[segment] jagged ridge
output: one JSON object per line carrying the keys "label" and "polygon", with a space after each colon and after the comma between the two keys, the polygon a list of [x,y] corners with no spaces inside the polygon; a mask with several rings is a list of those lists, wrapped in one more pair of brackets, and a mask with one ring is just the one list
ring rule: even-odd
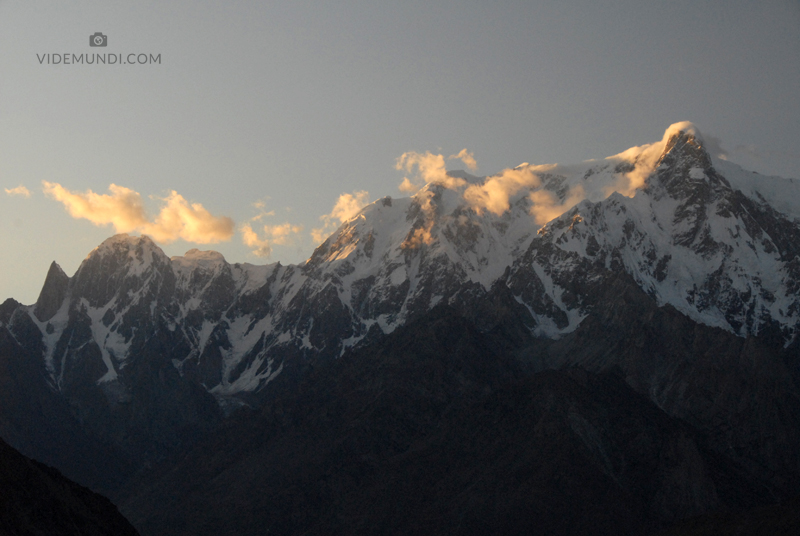
{"label": "jagged ridge", "polygon": [[[575,280],[600,281],[605,270],[624,270],[661,305],[669,303],[698,322],[727,329],[741,336],[777,329],[787,344],[796,339],[799,309],[798,215],[780,212],[768,204],[769,192],[735,173],[738,190],[717,170],[696,128],[686,123],[671,126],[661,143],[632,149],[608,159],[569,166],[519,166],[538,179],[524,188],[506,189],[508,209],[497,213],[470,202],[469,188],[496,186],[504,176],[480,178],[458,172],[449,183],[431,183],[409,199],[378,199],[321,244],[306,263],[300,266],[228,264],[219,253],[193,250],[169,260],[148,237],[114,236],[93,251],[70,279],[53,263],[37,304],[24,309],[43,335],[46,365],[56,385],[64,389],[76,367],[104,386],[107,395],[125,400],[125,373],[155,331],[168,339],[169,359],[179,373],[214,394],[220,401],[237,403],[242,396],[259,391],[295,360],[336,357],[349,347],[374,340],[443,301],[469,310],[502,284],[523,308],[523,321],[540,336],[557,337],[574,329],[594,305],[590,290],[576,288]],[[534,223],[543,193],[551,203],[569,203],[581,191],[585,200],[542,227]],[[609,190],[628,188],[641,181],[632,198]]]}

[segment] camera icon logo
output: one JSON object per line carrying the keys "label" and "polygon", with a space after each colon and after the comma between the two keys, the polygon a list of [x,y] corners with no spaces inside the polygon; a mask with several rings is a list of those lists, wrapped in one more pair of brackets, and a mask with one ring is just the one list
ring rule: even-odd
{"label": "camera icon logo", "polygon": [[91,47],[107,47],[107,36],[101,32],[97,32],[90,36],[90,41],[89,43]]}

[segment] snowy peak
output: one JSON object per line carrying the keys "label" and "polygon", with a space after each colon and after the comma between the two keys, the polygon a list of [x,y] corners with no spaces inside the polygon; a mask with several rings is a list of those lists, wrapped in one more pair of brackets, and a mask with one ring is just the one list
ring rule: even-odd
{"label": "snowy peak", "polygon": [[711,158],[703,145],[702,139],[691,132],[686,132],[681,130],[672,134],[667,140],[664,150],[655,167],[655,173],[647,182],[647,186],[652,190],[656,190],[660,187],[672,198],[682,200],[694,198],[694,202],[708,202],[713,191],[721,189],[730,190],[730,186],[727,180],[717,174],[713,167]]}
{"label": "snowy peak", "polygon": [[158,246],[147,236],[133,237],[126,234],[120,234],[109,238],[91,252],[83,262],[74,276],[73,295],[85,298],[91,306],[96,307],[106,304],[116,297],[120,297],[125,302],[131,293],[136,294],[144,287],[152,285],[159,286],[164,279],[172,276],[170,260]]}
{"label": "snowy peak", "polygon": [[[715,169],[700,137],[694,133],[679,130],[665,137],[663,150],[652,173],[645,179],[645,186],[632,197],[615,194],[597,203],[585,202],[547,224],[531,247],[537,251],[529,261],[562,288],[575,278],[602,280],[603,270],[624,270],[660,305],[669,304],[698,322],[732,331],[741,336],[754,335],[778,325],[787,344],[796,338],[800,324],[800,301],[796,292],[798,285],[797,255],[800,251],[800,225],[768,205],[764,197],[733,189],[729,180]],[[560,291],[556,288],[548,293],[555,303]],[[565,301],[560,309],[566,313],[573,307]],[[585,259],[602,269],[590,268]],[[549,256],[546,260],[539,257],[545,250]]]}
{"label": "snowy peak", "polygon": [[[535,223],[529,212],[531,202],[524,193],[509,198],[509,208],[496,214],[486,210],[477,211],[464,197],[464,190],[473,186],[473,181],[456,185],[428,184],[410,198],[395,200],[388,197],[379,200],[364,208],[357,216],[346,222],[315,251],[303,270],[306,275],[347,285],[351,282],[372,280],[371,287],[405,287],[404,292],[422,290],[440,298],[446,290],[441,281],[453,277],[458,284],[467,281],[481,283],[486,289],[497,279],[511,262],[514,254],[522,252],[536,231]],[[451,177],[482,181],[465,173],[454,173]],[[375,298],[386,295],[381,291]]]}
{"label": "snowy peak", "polygon": [[220,253],[213,251],[200,251],[195,249],[186,252],[184,256],[175,256],[170,259],[171,265],[176,277],[176,291],[197,294],[197,290],[205,288],[213,281],[223,276],[231,280],[231,267]]}
{"label": "snowy peak", "polygon": [[154,252],[164,254],[148,235],[135,236],[131,236],[125,233],[120,233],[109,238],[104,241],[87,256],[87,260],[96,257],[105,257],[109,255],[128,255],[141,261],[145,256],[151,258]]}
{"label": "snowy peak", "polygon": [[172,264],[182,267],[188,267],[192,269],[197,268],[208,270],[216,270],[220,266],[226,264],[226,260],[221,253],[214,251],[202,251],[195,248],[188,251],[182,256],[176,256],[171,258]]}

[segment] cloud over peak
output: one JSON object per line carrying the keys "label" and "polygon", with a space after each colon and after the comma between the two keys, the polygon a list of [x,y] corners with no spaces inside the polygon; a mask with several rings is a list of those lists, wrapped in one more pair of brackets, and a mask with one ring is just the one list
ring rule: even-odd
{"label": "cloud over peak", "polygon": [[[670,125],[665,131],[661,140],[655,143],[632,147],[621,153],[608,157],[607,160],[624,160],[634,165],[634,169],[622,175],[617,182],[606,189],[606,195],[610,195],[616,191],[628,197],[632,197],[638,189],[643,187],[647,178],[654,170],[670,139],[681,132],[694,136],[700,143],[704,143],[702,134],[694,124],[688,121],[682,121]],[[712,138],[714,146],[721,151],[718,139]]]}
{"label": "cloud over peak", "polygon": [[321,227],[312,229],[311,234],[314,241],[320,243],[342,223],[356,215],[360,210],[368,204],[369,200],[369,195],[366,190],[362,190],[351,193],[344,193],[340,195],[330,213],[319,217],[323,224]]}
{"label": "cloud over peak", "polygon": [[98,194],[89,189],[85,192],[73,192],[56,183],[43,181],[43,190],[46,195],[62,203],[73,218],[86,219],[97,225],[113,225],[116,233],[139,232],[151,236],[156,242],[169,243],[179,239],[194,243],[203,244],[215,243],[229,240],[234,233],[234,223],[231,218],[223,216],[214,216],[199,203],[190,203],[174,190],[167,197],[162,199],[162,206],[158,214],[153,218],[147,214],[140,194],[128,188],[114,184],[109,185],[109,194]]}
{"label": "cloud over peak", "polygon": [[[441,184],[449,188],[454,188],[465,184],[465,180],[447,175],[444,156],[440,154],[433,154],[428,151],[421,153],[411,151],[402,154],[396,161],[395,168],[410,174],[413,178],[405,177],[399,186],[400,191],[414,194],[427,184],[434,183]],[[446,160],[461,160],[468,169],[473,171],[477,169],[477,164],[473,154],[466,149],[462,149],[459,153],[449,156]]]}
{"label": "cloud over peak", "polygon": [[[691,135],[716,155],[724,154],[718,139],[710,136],[704,138],[695,124],[685,121],[669,125],[659,142],[632,148],[606,159],[619,163],[623,161],[629,164],[629,170],[604,172],[599,162],[600,175],[587,182],[587,178],[596,172],[590,163],[564,166],[555,164],[534,166],[524,164],[476,181],[448,175],[445,166],[446,160],[460,159],[471,169],[475,169],[476,163],[472,154],[465,150],[446,158],[440,154],[407,152],[397,159],[395,168],[413,174],[404,178],[399,188],[404,192],[417,193],[425,184],[438,184],[460,193],[467,205],[479,214],[487,212],[500,217],[525,196],[529,204],[529,212],[535,224],[542,225],[557,217],[587,198],[597,201],[617,192],[631,198],[645,183],[654,170],[670,139],[681,131]],[[430,201],[426,199],[421,199],[423,210]],[[416,196],[428,194],[424,190]]]}
{"label": "cloud over peak", "polygon": [[[291,243],[294,236],[303,231],[303,225],[296,225],[286,222],[286,223],[275,225],[263,225],[262,232],[265,238],[261,238],[249,223],[242,226],[241,230],[243,243],[250,248],[253,254],[260,257],[270,257],[273,245],[287,245]],[[253,221],[260,219],[261,215],[253,219]]]}
{"label": "cloud over peak", "polygon": [[487,177],[482,184],[472,184],[467,187],[463,195],[470,206],[480,214],[484,209],[498,216],[510,208],[510,198],[521,190],[541,186],[540,177],[533,173],[530,166],[522,166],[514,169],[507,169],[497,175]]}

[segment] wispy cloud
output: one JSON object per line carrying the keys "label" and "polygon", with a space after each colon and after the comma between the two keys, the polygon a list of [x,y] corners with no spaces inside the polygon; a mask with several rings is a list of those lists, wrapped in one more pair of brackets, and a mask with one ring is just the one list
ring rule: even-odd
{"label": "wispy cloud", "polygon": [[477,170],[477,163],[474,157],[473,153],[464,148],[459,153],[449,156],[447,160],[454,160],[456,159],[461,160],[470,171],[474,171]]}
{"label": "wispy cloud", "polygon": [[316,243],[320,243],[342,223],[356,215],[369,201],[369,195],[367,191],[363,190],[350,193],[345,193],[340,195],[330,213],[319,217],[323,224],[321,227],[312,229],[311,236]]}
{"label": "wispy cloud", "polygon": [[[413,194],[426,184],[438,183],[461,193],[468,206],[480,214],[485,211],[500,217],[515,203],[526,198],[530,205],[529,212],[536,224],[542,225],[557,217],[588,197],[585,185],[577,184],[557,194],[544,184],[545,177],[559,174],[564,167],[553,164],[534,166],[524,164],[478,181],[472,180],[468,182],[461,178],[448,176],[445,167],[446,159],[460,159],[472,170],[476,164],[473,155],[466,149],[445,159],[442,154],[407,152],[397,159],[396,168],[413,174],[411,178],[405,177],[399,189]],[[653,172],[670,139],[680,132],[692,134],[701,141],[711,154],[722,157],[726,154],[719,139],[712,136],[703,136],[694,124],[688,122],[680,122],[668,126],[660,142],[631,148],[607,160],[630,164],[625,172],[617,173],[615,179],[595,187],[601,190],[590,193],[593,199],[600,195],[604,198],[615,192],[631,197],[644,186],[647,179]],[[431,242],[432,219],[428,218],[425,225],[415,228],[406,241],[409,248]],[[416,193],[416,199],[425,215],[432,214],[432,192]],[[746,152],[756,157],[762,154],[750,147],[737,147],[736,151]]]}
{"label": "wispy cloud", "polygon": [[[644,186],[647,178],[651,175],[669,140],[672,136],[680,132],[690,133],[698,138],[703,138],[697,127],[690,122],[684,121],[670,125],[666,130],[661,141],[651,144],[631,148],[621,153],[607,158],[609,160],[624,160],[634,165],[633,169],[627,173],[621,175],[618,181],[606,189],[606,197],[614,192],[618,192],[628,197],[635,195],[636,191]],[[714,139],[718,145],[718,140]]]}
{"label": "wispy cloud", "polygon": [[[411,151],[404,153],[397,159],[395,168],[410,174],[411,178],[405,176],[399,187],[400,191],[407,193],[415,193],[427,184],[432,183],[442,184],[449,188],[454,188],[465,184],[464,179],[447,176],[444,156],[440,154],[433,154],[429,152],[421,153]],[[473,171],[477,168],[477,164],[472,153],[463,148],[459,153],[447,157],[448,160],[461,160],[467,168]]]}
{"label": "wispy cloud", "polygon": [[7,188],[4,189],[7,195],[12,196],[19,196],[27,198],[31,198],[31,193],[25,186],[21,185],[11,189]]}
{"label": "wispy cloud", "polygon": [[585,192],[582,185],[578,185],[570,189],[563,203],[561,203],[554,193],[543,189],[537,190],[531,193],[529,197],[532,204],[529,211],[534,218],[537,225],[543,225],[562,214],[586,198]]}
{"label": "wispy cloud", "polygon": [[728,159],[728,153],[722,146],[722,141],[718,138],[714,136],[710,135],[706,133],[703,137],[704,144],[706,149],[710,155],[726,160]]}
{"label": "wispy cloud", "polygon": [[498,216],[510,208],[509,198],[523,189],[541,186],[541,179],[533,173],[530,166],[523,166],[515,169],[507,169],[497,175],[489,177],[481,184],[475,184],[468,186],[464,193],[465,200],[480,214],[484,209]]}
{"label": "wispy cloud", "polygon": [[[264,225],[261,231],[265,237],[262,239],[249,223],[242,226],[241,231],[243,243],[250,248],[253,254],[260,257],[270,257],[273,245],[288,245],[293,241],[293,237],[303,231],[303,226],[287,223],[275,225]],[[255,218],[259,218],[264,215],[260,215]]]}
{"label": "wispy cloud", "polygon": [[537,225],[542,225],[560,215],[586,197],[583,186],[579,185],[569,189],[563,202],[552,192],[542,188],[542,181],[539,174],[553,170],[557,166],[551,165],[535,166],[523,165],[513,169],[507,169],[497,175],[489,177],[481,184],[471,184],[465,189],[463,197],[472,208],[480,214],[485,210],[499,216],[509,210],[512,198],[518,195],[527,195],[531,203],[529,211]]}
{"label": "wispy cloud", "polygon": [[116,232],[130,232],[135,231],[147,234],[157,242],[169,243],[179,239],[194,243],[203,244],[214,243],[230,240],[234,231],[234,223],[231,218],[223,216],[213,216],[200,203],[190,203],[174,190],[167,197],[160,199],[162,206],[157,216],[153,219],[147,214],[140,194],[133,190],[113,184],[109,186],[109,194],[98,194],[90,190],[83,192],[72,192],[59,184],[43,181],[43,190],[45,194],[62,203],[71,216],[88,220],[97,225],[113,225]]}

